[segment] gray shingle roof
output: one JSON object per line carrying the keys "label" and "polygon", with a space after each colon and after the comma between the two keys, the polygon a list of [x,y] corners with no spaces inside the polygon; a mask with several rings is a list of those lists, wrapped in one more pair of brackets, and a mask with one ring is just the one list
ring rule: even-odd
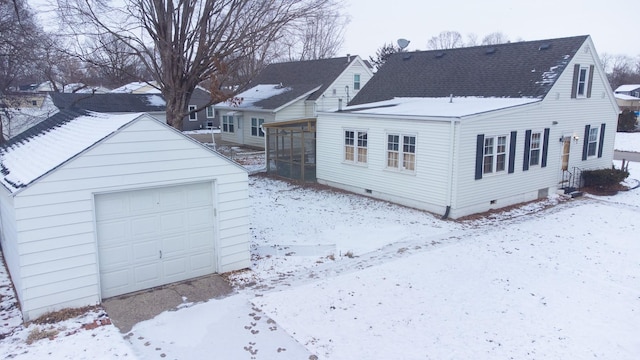
{"label": "gray shingle roof", "polygon": [[309,95],[308,100],[315,100],[321,96],[324,92],[337,78],[358,56],[352,55],[350,58],[346,57],[303,61],[287,62],[270,64],[254,79],[246,86],[244,90],[249,89],[257,85],[264,84],[281,84],[285,87],[291,88],[291,91],[255,103],[255,106],[267,109],[275,109],[301,96],[319,86],[318,90]]}
{"label": "gray shingle roof", "polygon": [[166,104],[160,94],[140,94],[118,93],[92,94],[68,93],[62,93],[52,92],[50,94],[55,106],[59,109],[77,108],[91,111],[107,113],[142,112],[154,112],[166,110]]}
{"label": "gray shingle roof", "polygon": [[391,56],[370,81],[363,87],[348,105],[355,105],[391,99],[395,97],[446,97],[450,96],[507,97],[527,97],[542,98],[546,95],[588,36],[563,38],[454,49],[397,53]]}

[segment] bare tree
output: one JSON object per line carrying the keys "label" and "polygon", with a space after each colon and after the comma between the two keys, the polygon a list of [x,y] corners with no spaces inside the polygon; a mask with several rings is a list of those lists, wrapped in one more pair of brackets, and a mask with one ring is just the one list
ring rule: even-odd
{"label": "bare tree", "polygon": [[[67,29],[75,35],[110,35],[126,44],[141,61],[157,83],[167,103],[167,121],[176,128],[182,129],[182,118],[188,113],[187,105],[192,93],[197,85],[206,80],[219,85],[231,69],[236,69],[244,56],[251,56],[254,48],[258,48],[275,40],[283,28],[299,20],[321,14],[329,7],[334,6],[334,0],[183,0],[176,2],[172,0],[124,0],[125,6],[114,7],[101,0],[58,0],[63,22],[70,25]],[[212,93],[212,103],[223,99],[229,95],[220,91]]]}
{"label": "bare tree", "polygon": [[631,57],[624,55],[616,55],[607,60],[611,69],[607,74],[608,79],[611,86],[614,90],[621,85],[628,84],[636,84],[640,83],[640,73],[636,69],[636,65]]}
{"label": "bare tree", "polygon": [[508,37],[504,34],[501,32],[494,32],[485,36],[482,41],[482,45],[495,45],[500,44],[507,43],[510,41]]}
{"label": "bare tree", "polygon": [[464,43],[462,37],[460,33],[456,31],[443,31],[437,36],[432,37],[427,43],[427,49],[432,50],[445,49],[449,49],[463,47]]}
{"label": "bare tree", "polygon": [[25,0],[16,0],[12,1],[4,0],[0,0],[0,96],[15,85],[16,80],[29,75],[30,71],[34,68],[33,63],[33,54],[38,42],[38,38],[41,34],[41,30],[36,24],[34,15],[27,5]]}
{"label": "bare tree", "polygon": [[475,33],[471,33],[467,35],[467,41],[466,46],[470,47],[479,45],[478,37]]}
{"label": "bare tree", "polygon": [[315,13],[298,20],[284,27],[274,46],[286,49],[287,57],[285,60],[293,61],[300,60],[310,60],[328,58],[335,56],[342,45],[344,41],[344,34],[346,26],[350,20],[348,16],[341,14],[335,4],[326,8],[324,12],[320,13]]}
{"label": "bare tree", "polygon": [[91,65],[91,72],[94,78],[90,81],[95,84],[110,87],[117,87],[135,81],[143,81],[151,78],[150,74],[145,73],[144,65],[137,55],[131,51],[131,47],[118,38],[110,34],[93,38],[88,44],[87,48],[92,49],[85,60]]}

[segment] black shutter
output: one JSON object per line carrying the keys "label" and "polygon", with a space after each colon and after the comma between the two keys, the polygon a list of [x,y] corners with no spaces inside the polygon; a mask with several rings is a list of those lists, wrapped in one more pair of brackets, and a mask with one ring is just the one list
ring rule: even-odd
{"label": "black shutter", "polygon": [[531,135],[532,131],[530,130],[526,130],[525,133],[524,157],[523,162],[523,171],[527,171],[529,169],[530,153],[530,147]]}
{"label": "black shutter", "polygon": [[476,180],[481,179],[482,179],[483,162],[484,140],[484,134],[479,134],[478,136],[477,134],[476,155],[475,178]]}
{"label": "black shutter", "polygon": [[547,156],[548,152],[549,136],[550,131],[549,127],[544,129],[544,134],[542,152],[541,167],[546,167],[547,165]]}
{"label": "black shutter", "polygon": [[587,91],[587,98],[591,98],[593,80],[594,72],[594,65],[591,65],[589,69],[589,75]]}
{"label": "black shutter", "polygon": [[588,154],[588,147],[589,139],[590,125],[586,125],[585,128],[585,130],[583,142],[583,146],[582,161],[587,160]]}
{"label": "black shutter", "polygon": [[575,63],[574,68],[573,81],[572,85],[571,94],[571,98],[576,98],[577,96],[577,87],[579,74],[580,70],[580,65]]}
{"label": "black shutter", "polygon": [[514,173],[515,169],[515,153],[516,147],[517,131],[512,131],[510,135],[511,135],[510,139],[509,158],[508,173]]}
{"label": "black shutter", "polygon": [[606,123],[602,123],[600,129],[600,135],[598,147],[598,158],[600,158],[602,157],[603,149],[603,144],[605,132]]}

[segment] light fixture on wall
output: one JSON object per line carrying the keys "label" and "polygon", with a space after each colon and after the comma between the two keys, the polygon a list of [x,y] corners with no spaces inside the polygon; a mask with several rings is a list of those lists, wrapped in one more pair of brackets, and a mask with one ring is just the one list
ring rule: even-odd
{"label": "light fixture on wall", "polygon": [[576,144],[579,140],[580,139],[578,135],[573,135],[573,139]]}

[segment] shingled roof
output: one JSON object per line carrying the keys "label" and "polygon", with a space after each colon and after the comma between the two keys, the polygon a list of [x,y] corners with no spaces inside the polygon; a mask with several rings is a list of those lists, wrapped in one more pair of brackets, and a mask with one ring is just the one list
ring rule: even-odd
{"label": "shingled roof", "polygon": [[393,54],[368,83],[363,87],[348,105],[356,105],[388,100],[398,97],[417,97],[432,98],[454,96],[496,97],[517,98],[523,97],[544,98],[566,66],[589,36],[572,37],[442,50],[407,52]]}
{"label": "shingled roof", "polygon": [[292,101],[312,91],[314,91],[306,98],[309,100],[317,100],[325,91],[359,56],[352,55],[347,57],[303,61],[287,62],[270,64],[254,79],[248,84],[244,91],[246,91],[259,85],[281,85],[289,90],[272,97],[256,102],[253,105],[258,108],[269,109],[275,109]]}
{"label": "shingled roof", "polygon": [[91,111],[107,113],[144,112],[151,112],[166,111],[166,101],[158,94],[140,94],[118,93],[91,94],[69,93],[62,93],[52,92],[50,95],[55,106],[59,109],[64,109],[77,108]]}

